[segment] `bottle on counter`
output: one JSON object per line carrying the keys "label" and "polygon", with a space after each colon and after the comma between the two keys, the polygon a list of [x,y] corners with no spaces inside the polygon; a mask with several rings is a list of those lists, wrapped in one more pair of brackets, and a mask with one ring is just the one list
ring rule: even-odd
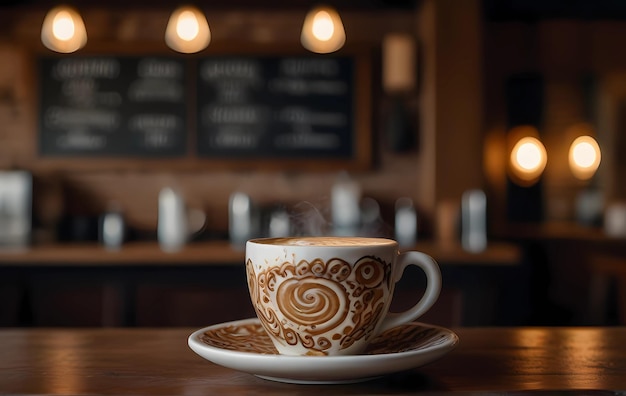
{"label": "bottle on counter", "polygon": [[126,233],[126,228],[124,216],[120,208],[117,204],[112,204],[109,210],[101,216],[100,227],[100,240],[104,247],[111,250],[116,250],[120,249],[124,241]]}
{"label": "bottle on counter", "polygon": [[158,199],[158,215],[157,234],[158,242],[162,250],[168,252],[174,252],[179,250],[184,246],[188,239],[189,234],[188,229],[186,208],[182,196],[172,188],[166,187],[160,191]]}

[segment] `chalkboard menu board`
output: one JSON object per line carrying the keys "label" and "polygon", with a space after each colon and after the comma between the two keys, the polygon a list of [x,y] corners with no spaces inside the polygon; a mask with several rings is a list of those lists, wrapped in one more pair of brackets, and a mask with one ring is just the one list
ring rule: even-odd
{"label": "chalkboard menu board", "polygon": [[71,56],[40,59],[40,88],[39,151],[42,156],[121,157],[178,157],[186,155],[188,148],[188,132],[186,66],[183,60],[175,58],[153,57],[80,57]]}
{"label": "chalkboard menu board", "polygon": [[354,60],[349,57],[300,56],[296,57],[248,57],[226,56],[201,59],[198,63],[198,73],[197,152],[200,157],[255,158],[351,158],[354,153],[353,118],[354,106]]}
{"label": "chalkboard menu board", "polygon": [[52,165],[71,166],[72,161],[81,160],[81,167],[94,169],[149,165],[176,166],[187,168],[216,166],[248,168],[252,166],[281,167],[287,164],[304,169],[362,168],[369,165],[371,157],[371,68],[367,55],[348,52],[344,55],[318,55],[299,52],[252,54],[245,55],[223,52],[212,55],[181,56],[175,55],[90,55],[44,56],[39,59],[39,119],[38,144],[41,161]]}

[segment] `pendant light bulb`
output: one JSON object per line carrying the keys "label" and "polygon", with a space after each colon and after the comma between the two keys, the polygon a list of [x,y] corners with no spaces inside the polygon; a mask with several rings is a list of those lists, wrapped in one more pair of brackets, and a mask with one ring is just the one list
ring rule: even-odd
{"label": "pendant light bulb", "polygon": [[530,186],[536,183],[540,178],[546,168],[547,160],[547,153],[545,147],[538,137],[530,135],[531,136],[525,136],[518,140],[510,153],[509,164],[510,175],[515,183],[521,186]]}
{"label": "pendant light bulb", "polygon": [[172,49],[178,52],[185,53],[195,53],[203,50],[209,45],[211,38],[210,29],[205,15],[198,8],[191,6],[184,6],[175,10],[170,17],[166,30],[165,37],[166,44]]}
{"label": "pendant light bulb", "polygon": [[593,137],[589,136],[579,136],[571,144],[569,152],[569,163],[571,171],[577,179],[584,180],[591,179],[599,167],[601,160],[601,150],[599,145]]}
{"label": "pendant light bulb", "polygon": [[74,8],[67,6],[59,6],[50,10],[47,14],[42,25],[41,36],[42,43],[51,50],[62,53],[71,53],[83,48],[87,41],[87,35],[85,25],[81,16]]}
{"label": "pendant light bulb", "polygon": [[346,39],[346,35],[342,21],[337,11],[331,7],[325,6],[321,6],[313,9],[306,15],[301,34],[301,42],[303,46],[311,52],[320,53],[330,53],[338,50],[343,47]]}

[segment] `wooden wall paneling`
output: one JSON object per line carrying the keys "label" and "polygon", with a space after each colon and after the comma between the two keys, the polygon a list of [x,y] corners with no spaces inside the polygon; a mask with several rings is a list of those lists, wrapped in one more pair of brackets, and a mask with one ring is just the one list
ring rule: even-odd
{"label": "wooden wall paneling", "polygon": [[16,326],[20,323],[21,305],[25,294],[23,285],[18,280],[8,275],[6,278],[0,281],[0,327],[9,326]]}
{"label": "wooden wall paneling", "polygon": [[255,317],[255,313],[251,303],[247,288],[244,281],[242,287],[218,287],[174,285],[162,285],[158,284],[144,285],[137,288],[136,315],[136,325],[145,327],[166,326],[205,326],[230,321]]}
{"label": "wooden wall paneling", "polygon": [[413,185],[418,204],[425,213],[427,221],[434,226],[438,202],[459,202],[463,192],[471,188],[485,188],[482,165],[482,158],[484,141],[482,55],[483,30],[480,21],[480,1],[470,1],[459,4],[453,1],[429,1],[420,3],[417,31],[421,48],[419,103],[419,154],[416,159],[417,177]]}
{"label": "wooden wall paneling", "polygon": [[87,281],[84,279],[78,282],[60,278],[52,275],[46,279],[34,279],[30,286],[30,300],[34,326],[94,326],[98,327],[103,325],[103,317],[102,283],[92,279]]}

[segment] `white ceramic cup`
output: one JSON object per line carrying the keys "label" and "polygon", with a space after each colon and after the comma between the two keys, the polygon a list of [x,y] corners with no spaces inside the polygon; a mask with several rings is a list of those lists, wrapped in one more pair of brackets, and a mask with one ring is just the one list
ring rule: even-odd
{"label": "white ceramic cup", "polygon": [[[259,319],[280,354],[291,355],[319,355],[323,356],[352,355],[361,353],[373,338],[384,331],[416,319],[429,310],[438,298],[441,287],[441,274],[437,263],[428,255],[415,251],[399,253],[397,242],[390,239],[354,237],[292,237],[280,238],[253,239],[246,243],[246,273],[251,299]],[[421,299],[411,308],[401,313],[390,313],[389,308],[396,283],[401,279],[405,268],[410,265],[418,266],[426,273],[427,287]]]}

